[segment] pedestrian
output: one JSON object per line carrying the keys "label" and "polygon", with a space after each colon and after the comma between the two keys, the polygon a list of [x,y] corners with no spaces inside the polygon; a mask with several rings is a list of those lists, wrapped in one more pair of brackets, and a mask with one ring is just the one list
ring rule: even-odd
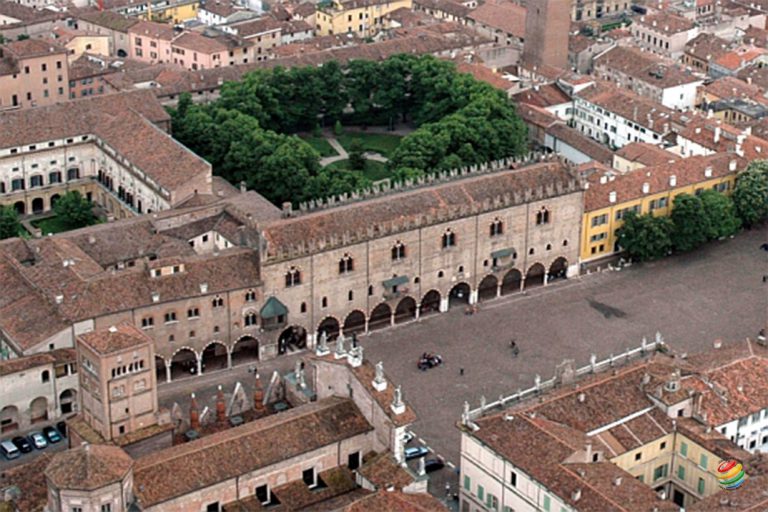
{"label": "pedestrian", "polygon": [[460,367],[460,376],[463,376],[464,374],[464,368],[462,367]]}

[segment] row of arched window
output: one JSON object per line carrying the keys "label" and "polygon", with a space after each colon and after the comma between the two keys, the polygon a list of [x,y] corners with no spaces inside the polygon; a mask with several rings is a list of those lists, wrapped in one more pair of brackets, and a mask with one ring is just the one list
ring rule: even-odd
{"label": "row of arched window", "polygon": [[[338,263],[339,274],[345,274],[354,271],[354,260],[350,254],[345,253]],[[285,275],[285,287],[291,287],[301,284],[301,272],[292,266]],[[399,240],[391,247],[391,257],[392,261],[398,261],[407,257],[406,245]],[[457,242],[457,235],[449,228],[442,234],[441,241],[441,247],[444,249],[456,246]],[[504,232],[504,224],[502,220],[497,217],[489,224],[489,237],[501,236]],[[546,224],[550,222],[550,210],[543,206],[536,214],[536,225]]]}
{"label": "row of arched window", "polygon": [[[46,185],[52,185],[62,183],[62,173],[59,171],[53,171],[48,173],[48,181],[46,184],[44,175],[40,174],[31,175],[28,179],[28,187],[24,178],[15,178],[11,180],[11,192],[42,187]],[[67,172],[67,180],[70,181],[75,180],[79,178],[79,169],[75,168],[70,168]],[[6,193],[6,184],[4,181],[0,181],[0,193]]]}

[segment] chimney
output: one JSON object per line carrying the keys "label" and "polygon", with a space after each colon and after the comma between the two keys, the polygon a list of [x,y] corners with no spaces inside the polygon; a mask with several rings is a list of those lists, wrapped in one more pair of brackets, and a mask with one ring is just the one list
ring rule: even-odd
{"label": "chimney", "polygon": [[714,135],[714,143],[719,143],[720,138],[721,134],[721,128],[720,126],[716,126],[715,128]]}
{"label": "chimney", "polygon": [[577,502],[580,500],[582,492],[580,488],[577,489],[571,493],[571,497],[572,501]]}
{"label": "chimney", "polygon": [[292,215],[292,203],[289,201],[287,201],[282,203],[282,216],[285,218],[290,218]]}
{"label": "chimney", "polygon": [[247,190],[245,181],[241,181],[239,185],[240,191],[241,193],[245,193]]}
{"label": "chimney", "polygon": [[254,395],[253,393],[254,406],[253,408],[258,417],[262,415],[266,412],[264,404],[264,392],[263,388],[258,371],[255,372]]}
{"label": "chimney", "polygon": [[189,413],[190,421],[190,428],[193,430],[198,430],[200,426],[199,419],[199,410],[195,394],[192,393]]}
{"label": "chimney", "polygon": [[227,419],[226,410],[226,403],[221,384],[218,387],[216,399],[216,410],[217,422],[222,425],[226,424]]}
{"label": "chimney", "polygon": [[611,191],[609,194],[609,202],[611,203],[615,203],[617,199],[617,194],[615,191]]}
{"label": "chimney", "polygon": [[116,333],[117,332],[117,328],[113,325],[108,328],[108,332],[112,333]]}
{"label": "chimney", "polygon": [[670,187],[675,187],[677,183],[676,176],[677,175],[671,175],[669,179],[669,183]]}
{"label": "chimney", "polygon": [[64,296],[59,294],[55,296],[55,300],[56,304],[62,304],[63,302]]}
{"label": "chimney", "polygon": [[712,168],[711,166],[707,166],[704,171],[704,176],[708,178],[712,177]]}
{"label": "chimney", "polygon": [[729,171],[736,171],[737,167],[737,163],[736,160],[731,160],[729,163]]}
{"label": "chimney", "polygon": [[586,395],[582,392],[577,395],[577,399],[579,403],[581,403],[585,402]]}
{"label": "chimney", "polygon": [[720,339],[716,339],[713,343],[713,347],[714,349],[718,349],[722,347],[722,340]]}
{"label": "chimney", "polygon": [[648,194],[650,190],[650,186],[649,183],[645,182],[642,186],[642,191],[644,194]]}
{"label": "chimney", "polygon": [[620,476],[618,476],[613,479],[613,485],[617,487],[621,485],[622,481],[622,477]]}
{"label": "chimney", "polygon": [[204,294],[207,293],[208,289],[208,283],[201,283],[200,286],[200,292]]}

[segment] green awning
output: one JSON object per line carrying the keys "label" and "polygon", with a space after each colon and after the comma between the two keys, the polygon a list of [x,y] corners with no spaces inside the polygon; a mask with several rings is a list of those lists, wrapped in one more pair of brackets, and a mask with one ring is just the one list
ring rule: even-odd
{"label": "green awning", "polygon": [[269,297],[264,306],[261,308],[260,313],[261,318],[265,319],[269,319],[277,317],[283,315],[287,315],[288,311],[286,306],[274,297]]}
{"label": "green awning", "polygon": [[382,283],[385,288],[392,288],[395,286],[401,285],[409,282],[409,278],[406,276],[397,276],[386,280]]}
{"label": "green awning", "polygon": [[491,253],[491,257],[494,258],[502,258],[510,256],[513,252],[513,248],[503,248],[505,249],[500,249]]}

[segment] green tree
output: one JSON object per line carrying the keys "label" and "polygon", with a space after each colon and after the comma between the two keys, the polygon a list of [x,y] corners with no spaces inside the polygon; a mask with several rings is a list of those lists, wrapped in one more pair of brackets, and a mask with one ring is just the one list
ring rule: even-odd
{"label": "green tree", "polygon": [[17,36],[17,40],[20,41],[26,40],[30,39],[30,36],[26,34],[21,34]]}
{"label": "green tree", "polygon": [[750,163],[744,172],[738,175],[735,188],[732,197],[737,214],[745,226],[750,227],[764,220],[768,215],[768,160],[757,160]]}
{"label": "green tree", "polygon": [[702,245],[708,239],[708,235],[712,232],[712,228],[709,216],[705,213],[701,198],[683,193],[675,197],[671,215],[671,219],[674,227],[671,236],[673,247],[676,251],[684,252],[692,250]]}
{"label": "green tree", "polygon": [[55,204],[53,210],[60,219],[62,223],[66,225],[68,229],[75,229],[93,224],[97,221],[92,209],[92,204],[83,196],[77,191],[70,191],[61,196]]}
{"label": "green tree", "polygon": [[714,190],[709,189],[701,193],[700,197],[705,214],[709,219],[708,224],[710,229],[707,235],[707,239],[716,239],[730,236],[736,233],[741,225],[741,221],[736,215],[734,205],[731,198]]}
{"label": "green tree", "polygon": [[337,137],[343,135],[344,132],[343,129],[342,123],[338,120],[337,119],[334,125],[334,133]]}
{"label": "green tree", "polygon": [[363,171],[366,169],[367,161],[364,155],[364,148],[362,142],[358,139],[353,139],[350,145],[348,156],[349,167],[354,170]]}
{"label": "green tree", "polygon": [[639,261],[646,261],[660,258],[668,254],[672,247],[671,234],[673,227],[672,221],[667,217],[655,217],[649,214],[639,216],[631,211],[624,215],[624,225],[617,230],[619,244],[628,254],[632,258]]}
{"label": "green tree", "polygon": [[18,236],[21,229],[21,224],[19,216],[14,208],[10,206],[0,207],[0,239],[4,239]]}
{"label": "green tree", "polygon": [[322,198],[339,195],[352,192],[361,189],[370,184],[369,180],[359,172],[346,169],[332,168],[323,168],[318,175],[309,180],[307,191],[307,196],[313,198]]}

